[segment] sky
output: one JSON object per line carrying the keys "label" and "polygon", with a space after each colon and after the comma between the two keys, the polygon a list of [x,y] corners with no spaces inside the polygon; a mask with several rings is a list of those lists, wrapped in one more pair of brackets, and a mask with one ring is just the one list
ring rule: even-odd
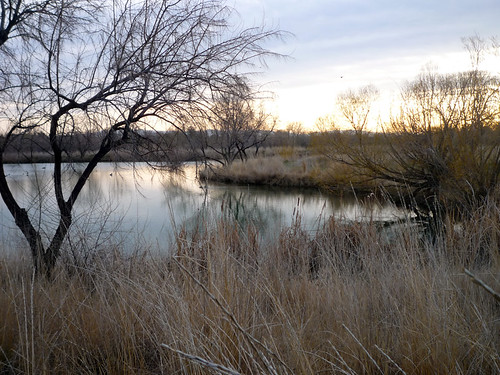
{"label": "sky", "polygon": [[[336,98],[340,93],[370,84],[375,85],[380,91],[380,106],[388,108],[405,82],[412,80],[427,66],[432,66],[442,73],[461,71],[470,68],[470,61],[461,38],[477,35],[485,39],[500,37],[500,0],[259,0],[233,0],[228,3],[236,9],[243,23],[250,26],[264,23],[267,27],[278,28],[293,34],[284,42],[274,41],[268,46],[275,51],[290,56],[285,60],[269,60],[267,70],[255,78],[267,89],[274,92],[276,98],[266,106],[279,117],[281,128],[294,121],[302,122],[305,128],[313,129],[316,118],[334,113]],[[492,55],[484,63],[484,68],[500,74],[500,57]]]}

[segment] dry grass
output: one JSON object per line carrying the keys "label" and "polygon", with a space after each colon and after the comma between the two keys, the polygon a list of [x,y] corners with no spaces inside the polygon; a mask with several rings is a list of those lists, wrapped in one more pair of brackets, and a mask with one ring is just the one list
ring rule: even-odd
{"label": "dry grass", "polygon": [[0,262],[0,373],[157,374],[258,374],[314,374],[327,373],[350,374],[500,374],[500,304],[485,290],[472,282],[463,272],[465,266],[494,289],[499,291],[500,261],[497,239],[500,233],[500,209],[493,205],[479,210],[475,219],[435,243],[426,241],[415,227],[403,225],[390,240],[374,223],[350,224],[330,220],[314,235],[303,231],[298,220],[291,227],[283,229],[275,243],[262,244],[253,228],[237,228],[234,223],[221,221],[212,229],[189,234],[182,230],[171,250],[174,256],[123,257],[116,253],[89,270],[62,265],[53,282],[32,278],[28,260],[4,257]]}
{"label": "dry grass", "polygon": [[200,177],[211,181],[244,185],[258,185],[292,187],[318,187],[337,192],[351,192],[368,193],[380,190],[381,181],[366,178],[358,169],[339,162],[330,160],[318,155],[311,156],[304,152],[286,155],[282,152],[278,155],[267,152],[271,155],[251,158],[244,162],[236,161],[228,166],[218,166],[200,171]]}
{"label": "dry grass", "polygon": [[317,181],[318,185],[330,191],[339,193],[346,192],[369,193],[382,190],[387,184],[383,181],[367,178],[365,173],[357,168],[337,161],[324,159],[320,159],[320,162],[314,170],[312,175],[315,181]]}
{"label": "dry grass", "polygon": [[310,158],[286,159],[280,156],[274,156],[251,158],[245,162],[237,161],[228,166],[209,169],[200,172],[200,178],[227,183],[277,186],[311,187],[318,186],[312,176],[316,162]]}

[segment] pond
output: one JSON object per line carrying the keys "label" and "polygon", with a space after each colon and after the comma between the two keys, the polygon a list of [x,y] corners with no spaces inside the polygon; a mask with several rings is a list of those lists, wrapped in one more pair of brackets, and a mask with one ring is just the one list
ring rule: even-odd
{"label": "pond", "polygon": [[[228,215],[242,225],[252,223],[259,231],[260,237],[264,239],[277,235],[283,226],[287,226],[299,218],[304,229],[310,231],[317,230],[325,219],[334,216],[341,220],[393,220],[406,214],[391,204],[385,204],[348,197],[341,198],[325,194],[315,189],[297,189],[213,184],[201,185],[196,176],[196,164],[186,164],[177,172],[163,172],[153,171],[146,164],[101,163],[91,175],[75,206],[75,217],[72,229],[80,238],[93,236],[103,240],[111,236],[120,237],[124,243],[139,238],[160,245],[172,240],[176,232],[183,228],[191,230],[203,221],[206,225],[213,224],[220,215]],[[53,169],[51,164],[6,165],[5,171],[14,195],[28,211],[36,226],[49,236],[53,232],[58,219],[56,205],[52,190],[51,179]],[[0,205],[0,235],[3,241],[20,235],[3,201]],[[66,165],[66,186],[72,186],[85,166],[77,164],[72,166]]]}

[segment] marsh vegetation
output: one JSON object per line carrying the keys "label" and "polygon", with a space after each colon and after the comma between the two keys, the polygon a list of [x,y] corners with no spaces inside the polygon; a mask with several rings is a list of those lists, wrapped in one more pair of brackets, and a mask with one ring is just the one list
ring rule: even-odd
{"label": "marsh vegetation", "polygon": [[370,374],[387,373],[425,374],[448,373],[495,373],[500,371],[499,301],[464,274],[464,266],[489,285],[498,285],[500,218],[500,206],[488,204],[477,209],[472,217],[457,230],[434,242],[422,238],[419,228],[409,225],[402,225],[388,243],[374,223],[347,223],[331,219],[314,235],[301,229],[299,216],[291,226],[281,228],[278,239],[262,244],[253,226],[243,227],[228,219],[219,219],[215,228],[190,232],[181,229],[169,251],[174,257],[139,253],[127,256],[117,248],[94,260],[89,267],[81,267],[66,258],[54,270],[52,282],[35,277],[28,261],[21,256],[1,257],[0,338],[2,371],[6,373],[208,373],[217,368],[219,373],[309,374],[314,373]]}

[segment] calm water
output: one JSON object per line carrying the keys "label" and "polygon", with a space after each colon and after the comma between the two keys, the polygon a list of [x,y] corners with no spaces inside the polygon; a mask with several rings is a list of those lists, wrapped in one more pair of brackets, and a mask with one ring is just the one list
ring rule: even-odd
{"label": "calm water", "polygon": [[[332,215],[345,220],[391,220],[404,214],[390,205],[368,204],[361,205],[355,198],[338,198],[323,194],[317,190],[283,189],[273,189],[261,187],[210,184],[204,189],[196,178],[196,166],[187,164],[180,172],[161,173],[152,171],[142,164],[135,165],[104,163],[98,166],[91,176],[75,207],[75,218],[72,230],[72,239],[76,241],[104,241],[112,236],[122,239],[125,243],[138,238],[160,246],[170,239],[182,226],[190,230],[202,221],[210,225],[222,214],[235,218],[239,224],[254,223],[259,229],[262,238],[277,235],[283,225],[290,225],[299,212],[301,223],[306,230],[315,231],[325,219]],[[27,209],[36,224],[49,236],[57,223],[57,212],[52,193],[51,179],[52,169],[50,164],[8,165],[6,170],[13,193]],[[2,202],[0,206],[0,234],[3,240],[20,236],[9,213]],[[66,185],[71,186],[84,166],[75,165],[67,174]]]}

